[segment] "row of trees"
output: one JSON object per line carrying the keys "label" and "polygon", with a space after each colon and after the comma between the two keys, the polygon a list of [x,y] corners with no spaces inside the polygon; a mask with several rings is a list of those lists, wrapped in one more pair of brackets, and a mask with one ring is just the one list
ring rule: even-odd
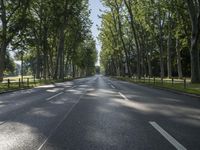
{"label": "row of trees", "polygon": [[102,0],[103,4],[107,8],[102,17],[101,33],[99,37],[102,43],[101,62],[105,69],[106,74],[111,75],[126,75],[130,76],[135,75],[139,78],[142,76],[158,76],[162,77],[169,76],[167,77],[177,76],[181,78],[184,76],[191,76],[191,81],[194,83],[200,83],[200,65],[199,52],[200,44],[199,46],[200,24],[200,0],[108,0]]}
{"label": "row of trees", "polygon": [[75,77],[76,76],[90,75],[94,73],[95,69],[95,64],[97,57],[97,53],[94,40],[92,37],[90,29],[92,24],[89,18],[88,0],[13,0],[0,0],[0,48],[0,81],[2,81],[4,72],[6,68],[6,56],[10,54],[9,50],[15,52],[15,57],[21,60],[23,65],[29,66],[37,78],[43,77],[44,78],[51,77],[55,79],[64,79],[64,77],[70,73]]}

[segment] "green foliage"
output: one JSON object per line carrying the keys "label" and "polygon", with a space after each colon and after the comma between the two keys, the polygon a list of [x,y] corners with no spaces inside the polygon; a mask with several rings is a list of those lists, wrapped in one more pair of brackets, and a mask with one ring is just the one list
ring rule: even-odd
{"label": "green foliage", "polygon": [[[6,21],[7,23],[5,27],[6,31],[5,41],[6,43],[6,52],[9,46],[15,53],[15,59],[23,61],[23,69],[25,74],[31,72],[37,76],[37,78],[48,78],[63,79],[65,75],[76,75],[74,76],[90,75],[94,73],[96,60],[97,60],[97,54],[94,40],[91,35],[91,21],[89,18],[90,12],[88,6],[88,0],[76,0],[78,1],[70,0],[19,0],[15,1],[11,0],[3,0],[5,6],[4,11],[6,14]],[[8,62],[6,60],[6,69],[11,68]],[[3,28],[0,32],[3,35]],[[4,18],[1,16],[2,23]],[[1,38],[0,41],[5,40]],[[5,55],[1,52],[0,52],[3,56]]]}
{"label": "green foliage", "polygon": [[[191,66],[192,66],[190,58],[192,54],[190,53],[191,37],[192,31],[190,15],[188,8],[189,4],[185,1],[179,0],[114,0],[110,1],[106,0],[101,0],[107,9],[102,16],[102,25],[101,25],[99,38],[102,44],[101,59],[101,63],[107,75],[113,75],[122,76],[126,75],[130,76],[137,75],[138,79],[142,76],[162,76],[162,71],[164,76],[178,76],[182,79],[182,74],[187,77],[191,76]],[[196,51],[199,51],[199,44]],[[196,6],[198,9],[197,3]]]}
{"label": "green foliage", "polygon": [[10,58],[9,54],[7,54],[5,62],[5,68],[4,75],[13,75],[15,70],[15,64],[13,59],[11,58]]}

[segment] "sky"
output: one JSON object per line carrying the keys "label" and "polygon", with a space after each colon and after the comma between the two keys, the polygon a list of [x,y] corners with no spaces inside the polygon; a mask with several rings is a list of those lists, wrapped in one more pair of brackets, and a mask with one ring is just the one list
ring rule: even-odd
{"label": "sky", "polygon": [[[99,33],[98,28],[98,26],[101,26],[101,19],[97,16],[99,16],[103,13],[99,10],[105,10],[105,9],[101,3],[100,0],[89,0],[89,6],[90,4],[89,8],[91,9],[91,13],[90,17],[93,23],[92,27],[92,31],[93,37],[94,37],[96,41],[96,46],[99,53],[101,49],[101,47],[100,43],[97,38],[97,37]],[[96,65],[99,65],[99,58],[98,61]]]}

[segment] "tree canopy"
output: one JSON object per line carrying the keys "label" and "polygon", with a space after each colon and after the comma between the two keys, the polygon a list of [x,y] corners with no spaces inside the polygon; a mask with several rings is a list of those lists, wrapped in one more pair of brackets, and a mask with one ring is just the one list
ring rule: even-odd
{"label": "tree canopy", "polygon": [[3,80],[3,74],[5,71],[7,62],[6,55],[9,54],[9,50],[16,52],[16,58],[20,60],[23,59],[24,63],[31,69],[32,74],[37,76],[37,78],[47,78],[51,77],[55,79],[64,79],[66,75],[79,76],[92,75],[95,70],[95,65],[97,58],[96,44],[92,36],[91,29],[92,22],[89,18],[90,12],[88,5],[88,0],[13,0],[0,0],[0,42],[1,49],[0,50],[0,80]]}
{"label": "tree canopy", "polygon": [[200,22],[200,2],[197,0],[141,0],[102,0],[103,4],[108,9],[103,13],[102,18],[101,34],[98,36],[102,44],[101,59],[101,63],[104,67],[106,75],[115,75],[122,76],[126,75],[131,76],[136,76],[140,78],[143,76],[160,76],[161,78],[166,77],[178,76],[179,78],[191,76],[191,80],[194,84],[200,82],[200,66],[199,51],[200,47],[199,42]]}

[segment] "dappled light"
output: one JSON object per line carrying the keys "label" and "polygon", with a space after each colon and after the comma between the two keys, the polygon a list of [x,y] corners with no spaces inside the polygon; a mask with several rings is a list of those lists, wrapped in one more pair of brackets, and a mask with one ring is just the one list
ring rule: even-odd
{"label": "dappled light", "polygon": [[[95,76],[78,82],[74,82],[66,87],[67,83],[60,84],[38,88],[28,92],[23,92],[23,97],[21,92],[15,94],[15,99],[9,94],[0,98],[0,144],[5,149],[21,148],[32,149],[37,149],[40,147],[46,149],[54,149],[62,147],[64,149],[71,148],[79,149],[80,146],[90,150],[88,147],[95,147],[113,149],[134,149],[135,145],[139,148],[143,148],[155,142],[163,139],[159,137],[148,122],[154,120],[177,137],[181,136],[184,138],[190,137],[193,141],[192,145],[200,145],[195,140],[198,136],[195,130],[200,127],[200,117],[199,101],[195,98],[190,99],[194,104],[188,102],[187,97],[179,95],[140,86],[115,80],[111,82],[109,78],[100,76]],[[155,149],[163,146],[155,144],[153,149]],[[138,144],[142,142],[146,144]],[[127,148],[127,143],[129,143]]]}
{"label": "dappled light", "polygon": [[152,112],[152,109],[150,107],[146,106],[143,104],[136,102],[123,100],[121,99],[111,99],[116,102],[117,102],[126,107],[132,108],[140,111],[148,112]]}
{"label": "dappled light", "polygon": [[[1,149],[7,149],[7,148],[9,144],[9,148],[12,149],[21,148],[19,147],[24,146],[23,144],[25,143],[31,145],[32,142],[30,141],[33,141],[39,138],[38,132],[37,128],[34,128],[30,126],[23,123],[16,122],[10,121],[8,121],[5,127],[5,124],[0,127],[0,130],[3,126],[4,128],[4,132],[1,132],[0,141]],[[23,143],[20,142],[23,141]],[[18,144],[21,143],[21,145]],[[28,137],[30,138],[27,138]]]}
{"label": "dappled light", "polygon": [[55,117],[55,114],[52,113],[41,108],[37,108],[33,109],[30,113],[31,115],[35,115],[45,117]]}
{"label": "dappled light", "polygon": [[81,94],[82,92],[83,91],[72,89],[66,91],[73,93],[74,94]]}
{"label": "dappled light", "polygon": [[57,92],[63,90],[65,88],[55,88],[51,89],[48,89],[47,92]]}
{"label": "dappled light", "polygon": [[78,0],[0,0],[0,150],[170,150],[174,149],[183,150],[200,150],[199,134],[200,124],[200,16],[200,0]]}
{"label": "dappled light", "polygon": [[52,84],[53,85],[45,85],[38,87],[35,88],[45,88],[43,89],[50,88],[54,88],[56,86]]}

